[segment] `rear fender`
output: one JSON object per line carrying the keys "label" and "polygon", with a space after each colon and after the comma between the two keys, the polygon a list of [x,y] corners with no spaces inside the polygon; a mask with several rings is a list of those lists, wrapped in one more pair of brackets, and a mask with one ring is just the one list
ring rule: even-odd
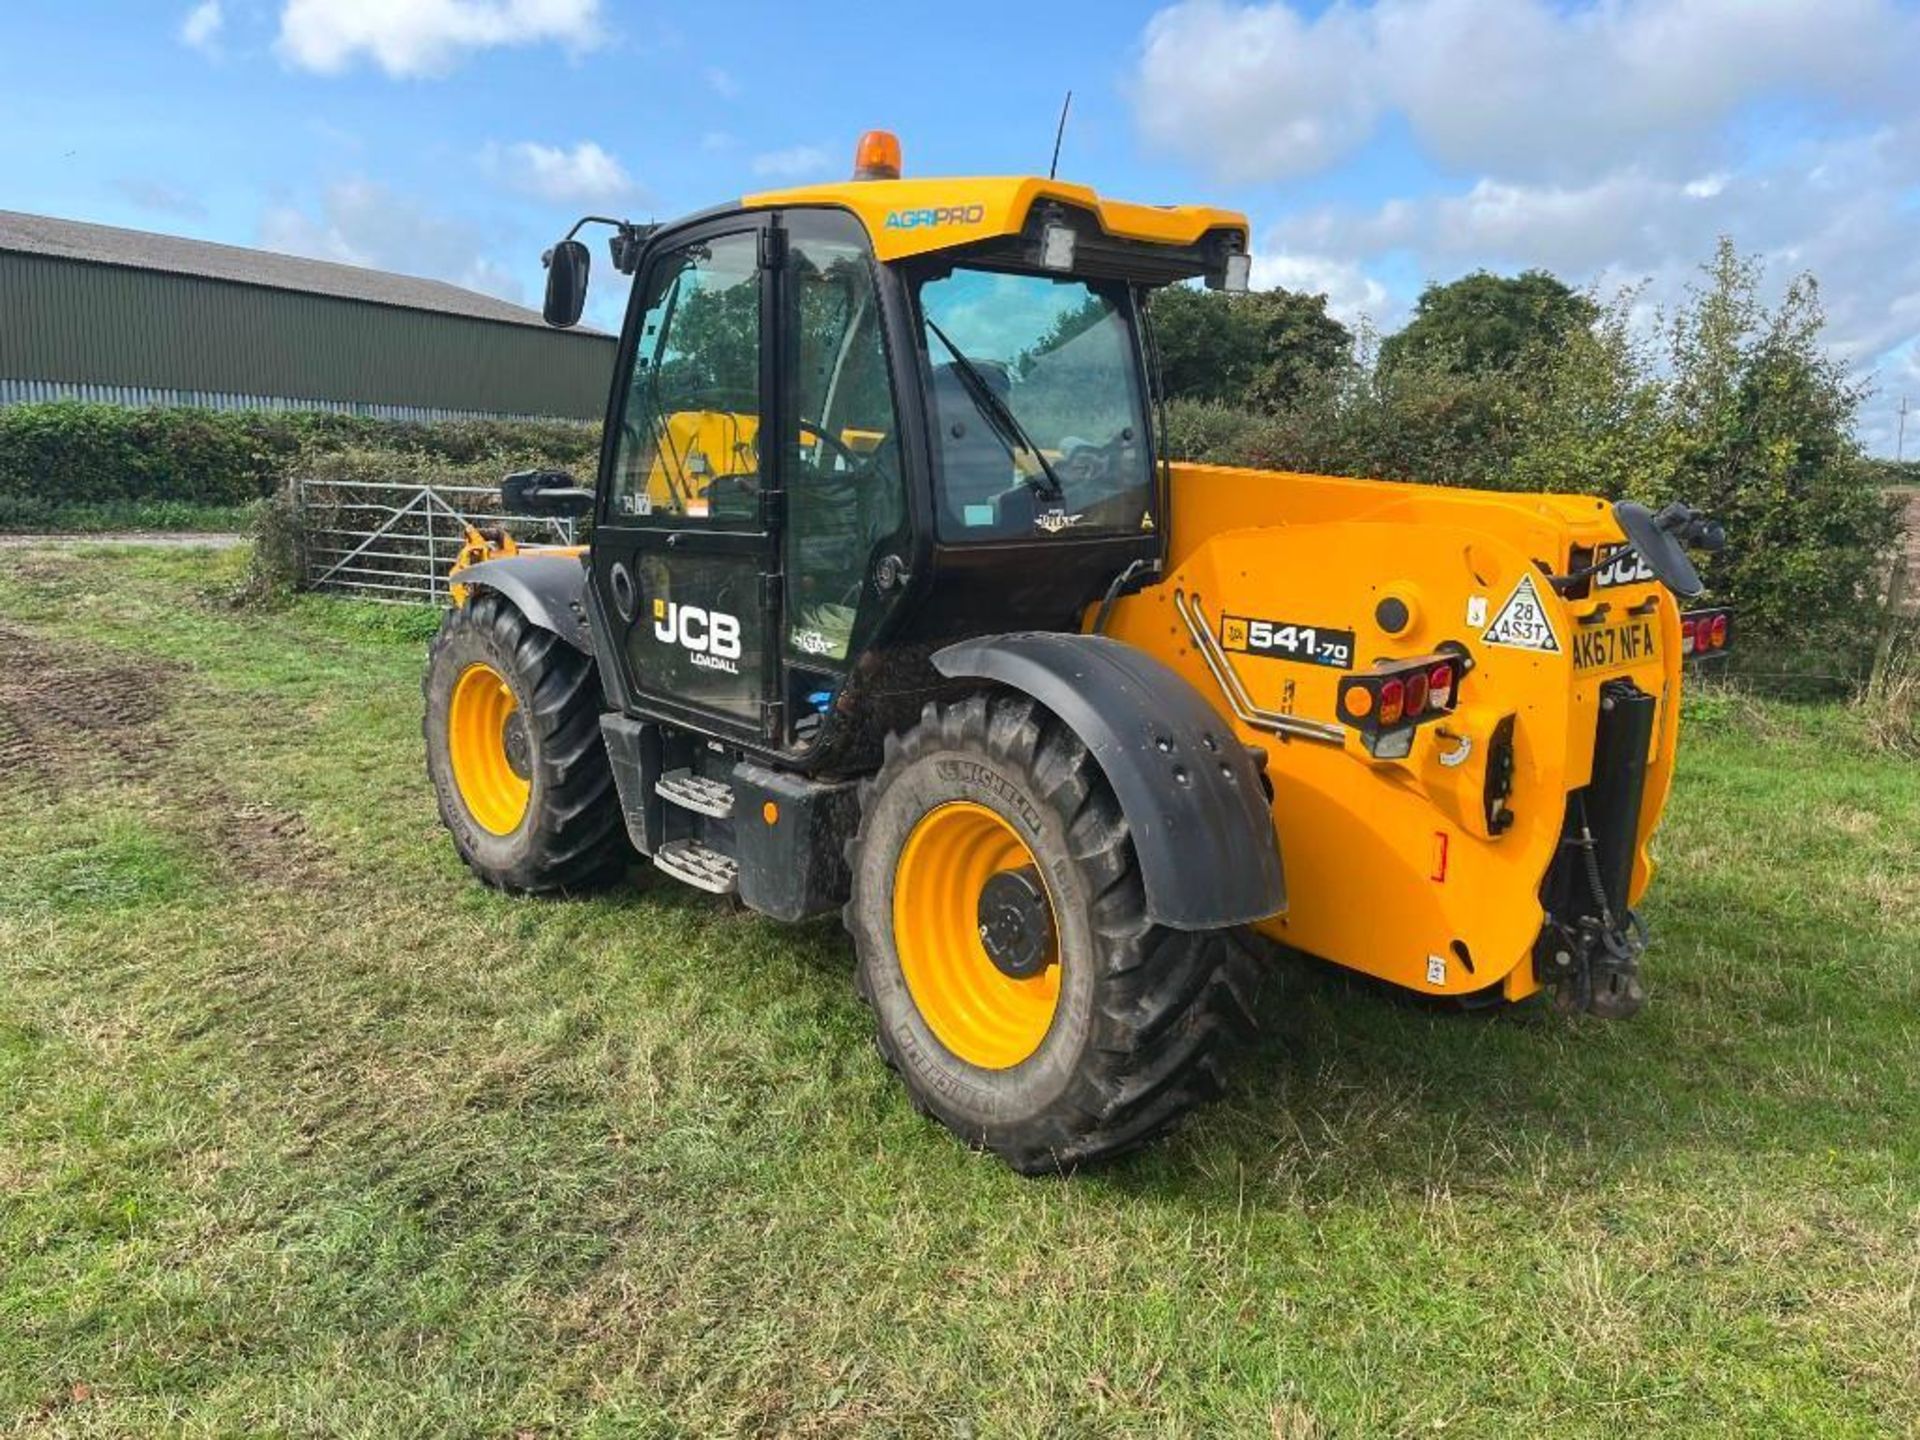
{"label": "rear fender", "polygon": [[532,622],[590,656],[593,652],[586,616],[587,571],[582,556],[576,552],[526,551],[472,565],[458,572],[458,583],[470,593],[476,588],[494,590],[516,606]]}
{"label": "rear fender", "polygon": [[1136,647],[1106,638],[1079,634],[1029,633],[989,637],[949,646],[932,656],[933,665],[948,678],[988,680],[1027,695],[1057,715],[1087,746],[1119,800],[1142,871],[1149,919],[1181,931],[1218,929],[1270,918],[1286,905],[1283,872],[1275,829],[1258,768],[1227,722],[1183,677]]}

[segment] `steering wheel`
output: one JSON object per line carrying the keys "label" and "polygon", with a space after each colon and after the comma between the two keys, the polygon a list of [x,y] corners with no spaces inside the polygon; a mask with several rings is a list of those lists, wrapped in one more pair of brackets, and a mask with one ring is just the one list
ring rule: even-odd
{"label": "steering wheel", "polygon": [[869,462],[869,458],[853,449],[818,423],[802,417],[796,417],[795,423],[801,431],[812,434],[845,461],[851,470],[863,469]]}
{"label": "steering wheel", "polygon": [[1117,435],[1114,440],[1106,443],[1081,441],[1070,445],[1054,467],[1063,480],[1082,485],[1098,485],[1111,475],[1120,445],[1124,442]]}

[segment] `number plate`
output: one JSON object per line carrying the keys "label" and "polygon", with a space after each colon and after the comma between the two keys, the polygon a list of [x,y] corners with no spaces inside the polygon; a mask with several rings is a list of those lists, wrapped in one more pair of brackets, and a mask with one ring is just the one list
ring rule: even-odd
{"label": "number plate", "polygon": [[1343,670],[1352,669],[1355,646],[1354,632],[1289,622],[1227,615],[1221,621],[1221,646],[1226,651],[1263,657],[1289,660]]}
{"label": "number plate", "polygon": [[1623,669],[1652,660],[1657,654],[1657,617],[1633,617],[1609,624],[1576,629],[1572,649],[1576,672],[1583,674]]}

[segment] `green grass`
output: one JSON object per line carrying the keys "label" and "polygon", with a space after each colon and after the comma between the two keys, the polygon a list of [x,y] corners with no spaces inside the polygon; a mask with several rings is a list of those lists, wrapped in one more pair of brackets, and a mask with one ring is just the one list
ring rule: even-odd
{"label": "green grass", "polygon": [[1920,1433],[1920,766],[1869,753],[1845,710],[1778,708],[1716,694],[1696,703],[1652,904],[1651,1007],[1626,1024],[1573,1023],[1536,1007],[1489,1020],[1428,1011],[1300,963],[1276,965],[1262,1005],[1266,1032],[1227,1102],[1148,1154],[1066,1183],[1021,1181],[915,1116],[874,1055],[836,927],[783,928],[659,885],[574,904],[503,899],[470,881],[438,829],[419,760],[418,679],[428,615],[310,599],[266,618],[218,606],[244,555],[90,550],[0,557],[0,1319],[0,1433],[60,1435],[1387,1435],[1871,1435]]}

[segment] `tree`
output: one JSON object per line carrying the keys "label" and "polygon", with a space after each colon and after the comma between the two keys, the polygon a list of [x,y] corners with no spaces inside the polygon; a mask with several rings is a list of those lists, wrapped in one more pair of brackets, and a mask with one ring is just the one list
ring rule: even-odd
{"label": "tree", "polygon": [[1390,371],[1412,360],[1464,374],[1509,371],[1531,353],[1556,345],[1569,335],[1592,325],[1600,314],[1593,302],[1543,270],[1528,270],[1516,277],[1503,277],[1481,270],[1449,283],[1429,285],[1421,294],[1410,324],[1381,344],[1381,368]]}
{"label": "tree", "polygon": [[1878,614],[1877,588],[1897,529],[1894,510],[1855,438],[1855,422],[1865,391],[1821,342],[1825,319],[1814,277],[1800,275],[1771,310],[1761,301],[1761,267],[1723,238],[1705,277],[1671,327],[1664,486],[1651,499],[1682,498],[1700,504],[1726,525],[1730,544],[1704,571],[1715,596],[1737,606],[1748,636],[1770,646],[1761,667],[1782,673],[1800,666],[1845,674],[1865,664]]}
{"label": "tree", "polygon": [[1168,397],[1231,404],[1271,414],[1296,402],[1317,378],[1351,365],[1353,336],[1342,323],[1327,313],[1325,295],[1306,295],[1278,288],[1236,296],[1179,285],[1156,292],[1150,306]]}

